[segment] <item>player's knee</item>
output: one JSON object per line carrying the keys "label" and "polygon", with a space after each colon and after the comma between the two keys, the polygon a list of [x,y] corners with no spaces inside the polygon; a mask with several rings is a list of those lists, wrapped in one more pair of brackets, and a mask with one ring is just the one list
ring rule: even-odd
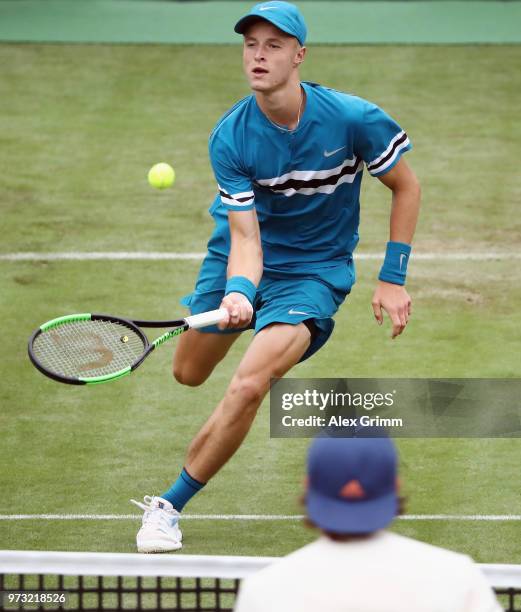
{"label": "player's knee", "polygon": [[203,372],[187,366],[184,364],[174,362],[173,371],[173,376],[178,383],[188,386],[195,387],[204,383],[208,377],[209,373]]}
{"label": "player's knee", "polygon": [[258,377],[252,376],[236,376],[231,383],[228,392],[232,398],[239,400],[239,405],[246,407],[250,407],[255,410],[262,401],[267,391],[267,386],[265,382]]}

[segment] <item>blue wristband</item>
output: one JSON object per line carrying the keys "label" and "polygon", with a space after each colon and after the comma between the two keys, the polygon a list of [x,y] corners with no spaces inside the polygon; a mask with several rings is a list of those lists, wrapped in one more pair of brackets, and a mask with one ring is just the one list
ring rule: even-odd
{"label": "blue wristband", "polygon": [[408,244],[400,242],[389,241],[387,244],[385,257],[378,279],[383,281],[404,286],[406,279],[407,266],[412,247]]}
{"label": "blue wristband", "polygon": [[228,295],[230,293],[235,292],[243,294],[249,301],[252,306],[256,295],[257,289],[255,285],[252,281],[245,277],[241,276],[231,276],[227,281],[225,291],[225,295]]}

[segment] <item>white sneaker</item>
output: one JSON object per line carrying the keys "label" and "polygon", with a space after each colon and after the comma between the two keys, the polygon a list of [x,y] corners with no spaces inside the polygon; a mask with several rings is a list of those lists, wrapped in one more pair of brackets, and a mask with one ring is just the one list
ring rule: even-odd
{"label": "white sneaker", "polygon": [[129,500],[144,511],[141,528],[137,534],[136,539],[138,552],[143,553],[148,553],[167,552],[180,549],[182,546],[182,534],[178,524],[180,515],[173,507],[171,503],[161,497],[144,496],[144,504],[135,500]]}

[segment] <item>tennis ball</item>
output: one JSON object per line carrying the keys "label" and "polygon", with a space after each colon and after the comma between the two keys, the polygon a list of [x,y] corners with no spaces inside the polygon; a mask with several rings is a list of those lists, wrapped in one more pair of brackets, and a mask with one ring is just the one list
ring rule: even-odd
{"label": "tennis ball", "polygon": [[167,163],[162,162],[154,165],[148,172],[148,181],[151,186],[161,190],[172,186],[175,180],[175,170]]}

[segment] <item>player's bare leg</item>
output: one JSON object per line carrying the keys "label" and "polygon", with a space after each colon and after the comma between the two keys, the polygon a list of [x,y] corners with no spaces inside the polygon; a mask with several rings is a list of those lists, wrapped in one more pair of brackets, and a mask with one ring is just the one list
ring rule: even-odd
{"label": "player's bare leg", "polygon": [[249,430],[256,415],[257,410],[270,387],[270,380],[275,377],[281,377],[298,362],[310,344],[310,331],[303,322],[297,325],[283,324],[274,324],[262,330],[255,336],[232,379],[224,397],[190,445],[186,463],[186,469],[192,477],[203,483],[207,482],[223,466],[239,447]]}
{"label": "player's bare leg", "polygon": [[[144,512],[142,525],[136,537],[138,551],[146,553],[153,552],[166,552],[176,550],[182,547],[182,535],[179,525],[179,512],[182,508],[182,504],[193,492],[186,483],[187,478],[194,487],[203,486],[192,480],[189,474],[184,469],[182,474],[174,484],[172,489],[161,497],[145,495],[143,502],[132,500],[134,504],[141,508]],[[235,340],[239,337],[240,333],[224,334],[201,333],[195,330],[190,330],[181,336],[174,357],[173,371],[176,378],[181,383],[193,386],[201,384],[210,374],[219,361],[224,357]],[[169,499],[171,491],[175,491],[174,506]],[[187,486],[189,492],[186,498]]]}
{"label": "player's bare leg", "polygon": [[188,386],[197,386],[205,382],[217,364],[223,359],[234,342],[239,337],[241,333],[224,334],[204,333],[191,329],[180,336],[174,355],[173,364],[173,374],[177,381]]}
{"label": "player's bare leg", "polygon": [[[165,552],[179,549],[182,545],[182,535],[179,526],[180,510],[228,460],[240,446],[250,428],[259,407],[269,388],[271,378],[283,376],[303,355],[310,343],[310,331],[303,322],[298,325],[276,323],[259,332],[254,338],[235,373],[223,399],[191,443],[185,467],[170,489],[158,497],[145,496],[143,502],[132,501],[144,511],[142,524],[136,538],[138,552]],[[192,359],[194,349],[201,350],[205,359],[207,376],[224,355],[239,335],[193,334],[193,343],[181,347],[187,353],[176,353],[177,366],[185,357],[195,369],[197,361]],[[188,378],[194,371],[178,375],[194,382],[203,378]]]}

